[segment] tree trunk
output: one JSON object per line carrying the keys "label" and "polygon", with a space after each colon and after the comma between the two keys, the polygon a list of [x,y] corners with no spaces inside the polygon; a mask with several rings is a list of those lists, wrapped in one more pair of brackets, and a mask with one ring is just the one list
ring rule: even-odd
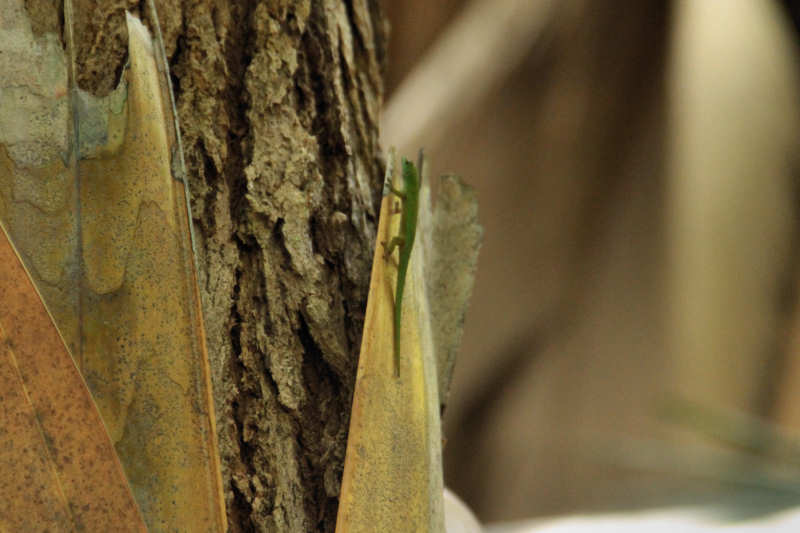
{"label": "tree trunk", "polygon": [[[200,275],[230,531],[333,531],[351,402],[373,250],[382,173],[377,131],[385,61],[386,27],[378,0],[309,0],[219,1],[157,0],[156,4],[172,76],[189,178]],[[143,4],[132,0],[105,2],[77,0],[75,4],[79,86],[98,95],[110,92],[125,61],[124,9],[137,13]],[[52,27],[56,11],[49,0],[28,0],[30,17]]]}

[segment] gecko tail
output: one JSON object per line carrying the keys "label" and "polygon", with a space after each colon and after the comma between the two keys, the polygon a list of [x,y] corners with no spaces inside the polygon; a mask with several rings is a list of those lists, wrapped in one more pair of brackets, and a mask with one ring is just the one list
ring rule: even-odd
{"label": "gecko tail", "polygon": [[399,348],[399,328],[395,327],[395,333],[394,338],[395,336],[394,349],[394,373],[396,378],[399,378],[400,374],[400,370],[399,367],[400,363]]}
{"label": "gecko tail", "polygon": [[399,378],[400,372],[400,344],[402,317],[402,304],[405,282],[405,268],[400,264],[398,275],[398,283],[395,296],[394,329],[394,361],[395,377]]}
{"label": "gecko tail", "polygon": [[400,329],[402,323],[401,319],[402,307],[402,297],[404,286],[404,280],[399,283],[395,302],[394,325],[394,365],[395,377],[399,379],[400,371],[400,341],[401,333]]}

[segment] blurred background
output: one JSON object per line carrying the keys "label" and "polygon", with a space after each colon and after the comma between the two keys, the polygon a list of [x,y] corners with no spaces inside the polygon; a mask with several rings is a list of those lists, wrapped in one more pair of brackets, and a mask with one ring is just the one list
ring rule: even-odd
{"label": "blurred background", "polygon": [[754,514],[800,504],[800,290],[800,42],[798,2],[765,0],[694,1],[638,0],[595,2],[588,0],[384,0],[392,28],[382,142],[412,156],[423,145],[431,159],[433,174],[455,171],[476,188],[485,232],[474,292],[445,417],[445,482],[487,523],[570,513],[693,503],[735,502],[740,515]]}

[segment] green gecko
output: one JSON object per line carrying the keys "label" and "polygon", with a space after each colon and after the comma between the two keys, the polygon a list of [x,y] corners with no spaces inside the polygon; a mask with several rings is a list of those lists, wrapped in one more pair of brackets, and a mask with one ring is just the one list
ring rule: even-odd
{"label": "green gecko", "polygon": [[[385,259],[389,258],[395,247],[400,246],[394,307],[394,359],[395,375],[399,377],[399,363],[401,316],[403,296],[407,272],[416,232],[421,179],[414,164],[403,157],[402,162],[402,168],[404,189],[401,191],[394,188],[393,184],[389,184],[389,191],[401,199],[402,203],[400,229],[400,234],[392,238],[388,245],[384,241],[385,253]],[[423,154],[420,150],[419,165],[421,170],[423,160]]]}

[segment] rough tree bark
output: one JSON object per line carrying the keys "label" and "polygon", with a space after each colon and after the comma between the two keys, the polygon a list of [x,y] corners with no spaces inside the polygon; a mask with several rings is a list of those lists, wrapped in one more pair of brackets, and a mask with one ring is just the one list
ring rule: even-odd
{"label": "rough tree bark", "polygon": [[[386,24],[377,0],[156,0],[173,81],[189,176],[209,352],[212,371],[230,531],[333,531],[349,415],[379,205],[382,170],[377,131],[385,62]],[[75,0],[79,84],[84,90],[103,95],[115,86],[125,59],[124,9],[139,14],[144,3],[137,0]],[[28,0],[31,16],[46,25],[58,25],[58,0]]]}

